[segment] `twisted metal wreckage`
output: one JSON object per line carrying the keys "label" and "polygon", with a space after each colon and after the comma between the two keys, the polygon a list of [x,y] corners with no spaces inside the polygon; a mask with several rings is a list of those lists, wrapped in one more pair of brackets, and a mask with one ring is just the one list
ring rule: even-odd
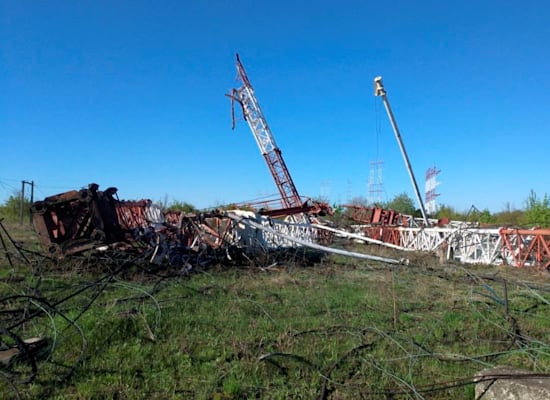
{"label": "twisted metal wreckage", "polygon": [[[389,210],[356,206],[347,206],[353,209],[352,219],[362,224],[353,226],[354,231],[360,234],[358,238],[365,236],[379,244],[405,251],[432,252],[438,252],[447,260],[452,260],[468,264],[508,265],[518,267],[535,267],[545,269],[550,269],[550,229],[522,229],[507,227],[483,227],[478,223],[472,223],[460,221],[444,221],[432,219],[428,219],[428,226],[411,216],[402,215]],[[379,224],[373,224],[373,218],[378,218]],[[385,221],[393,222],[387,225]]]}
{"label": "twisted metal wreckage", "polygon": [[160,207],[149,200],[131,201],[121,201],[116,198],[117,189],[112,187],[100,192],[97,184],[90,184],[87,189],[75,190],[48,197],[41,201],[33,203],[31,210],[33,223],[43,246],[51,256],[61,258],[92,249],[103,251],[109,248],[140,252],[149,257],[149,262],[158,264],[165,263],[176,265],[187,262],[186,255],[195,255],[202,252],[215,252],[229,258],[237,251],[250,255],[277,249],[303,246],[324,251],[392,263],[402,262],[394,259],[346,251],[325,246],[330,241],[331,233],[325,226],[307,221],[296,222],[274,219],[261,213],[269,214],[272,210],[264,210],[257,212],[241,210],[215,210],[197,214],[178,211],[162,212]]}
{"label": "twisted metal wreckage", "polygon": [[117,189],[111,187],[101,192],[97,184],[90,184],[87,189],[75,190],[49,197],[34,203],[31,208],[33,223],[43,246],[51,256],[61,258],[92,249],[101,252],[109,248],[140,253],[154,264],[186,265],[199,254],[206,253],[228,258],[238,253],[253,256],[258,253],[285,248],[307,247],[322,251],[397,264],[403,260],[376,256],[329,247],[335,237],[384,246],[403,251],[438,252],[448,259],[465,263],[502,264],[519,267],[530,266],[548,269],[550,265],[550,230],[542,229],[483,228],[471,223],[428,220],[430,226],[424,226],[424,221],[379,207],[368,208],[355,205],[346,205],[355,224],[348,230],[335,227],[310,216],[298,222],[294,219],[277,219],[261,213],[269,214],[271,210],[250,211],[240,210],[214,210],[197,214],[174,211],[163,213],[160,207],[149,200],[121,201],[116,198]]}

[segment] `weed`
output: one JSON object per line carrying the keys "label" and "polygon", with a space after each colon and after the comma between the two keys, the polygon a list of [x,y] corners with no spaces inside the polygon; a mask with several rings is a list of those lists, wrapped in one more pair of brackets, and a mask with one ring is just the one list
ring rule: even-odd
{"label": "weed", "polygon": [[[518,279],[516,270],[511,272],[507,293],[509,309],[493,298],[503,299],[502,284],[473,278],[495,271],[493,267],[473,267],[466,272],[458,268],[446,272],[421,265],[394,269],[382,264],[351,261],[336,257],[322,260],[322,265],[286,268],[283,264],[278,271],[218,270],[183,278],[159,281],[151,277],[137,281],[113,280],[100,291],[85,292],[65,302],[58,315],[45,315],[18,333],[56,337],[56,348],[50,361],[76,363],[85,341],[84,355],[72,377],[60,380],[61,368],[52,362],[40,361],[37,378],[27,385],[14,381],[18,391],[29,398],[82,399],[117,398],[147,399],[212,398],[223,400],[250,398],[286,399],[291,398],[473,398],[473,384],[452,386],[454,382],[470,382],[479,369],[501,364],[543,372],[550,371],[550,351],[548,307],[550,302],[548,277],[532,276],[537,285],[529,283],[528,271]],[[85,273],[60,275],[43,270],[39,281],[29,273],[16,282],[0,285],[1,297],[38,288],[45,299],[60,299],[98,278]],[[0,398],[13,397],[13,388],[7,383],[0,387]],[[84,335],[80,337],[69,322],[74,321]],[[499,276],[506,276],[506,270],[499,270]],[[13,373],[7,367],[1,373]]]}

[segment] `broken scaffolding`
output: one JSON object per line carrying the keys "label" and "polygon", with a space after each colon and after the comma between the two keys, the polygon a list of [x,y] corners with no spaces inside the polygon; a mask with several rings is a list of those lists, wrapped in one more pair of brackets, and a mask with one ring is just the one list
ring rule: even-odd
{"label": "broken scaffolding", "polygon": [[545,269],[550,269],[550,230],[546,229],[479,228],[463,223],[455,223],[454,226],[411,227],[403,226],[361,226],[354,228],[365,237],[387,246],[405,251],[429,252],[443,254],[447,260],[452,260],[468,264],[477,264],[508,265],[518,267],[535,267]]}

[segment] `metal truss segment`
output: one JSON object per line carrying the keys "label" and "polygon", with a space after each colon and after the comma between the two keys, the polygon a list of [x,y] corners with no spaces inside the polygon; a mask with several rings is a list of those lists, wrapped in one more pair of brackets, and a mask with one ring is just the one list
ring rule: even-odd
{"label": "metal truss segment", "polygon": [[546,269],[550,269],[550,229],[535,229],[531,230],[523,229],[512,229],[504,228],[499,231],[502,238],[503,244],[501,251],[503,257],[507,263],[519,267],[534,266]]}
{"label": "metal truss segment", "polygon": [[269,169],[274,179],[282,199],[281,201],[284,208],[292,208],[301,206],[302,202],[300,196],[283,159],[281,152],[276,143],[266,119],[254,94],[254,91],[238,55],[237,56],[237,72],[242,85],[239,89],[233,89],[232,94],[228,96],[233,100],[235,100],[241,105],[244,117],[249,125],[258,146],[267,163]]}

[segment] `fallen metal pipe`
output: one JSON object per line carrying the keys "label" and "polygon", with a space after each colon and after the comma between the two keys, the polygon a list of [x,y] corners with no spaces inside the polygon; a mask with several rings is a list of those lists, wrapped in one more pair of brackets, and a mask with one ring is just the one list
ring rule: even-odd
{"label": "fallen metal pipe", "polygon": [[331,232],[336,233],[344,237],[361,240],[369,243],[376,244],[395,249],[405,251],[414,251],[414,249],[410,249],[405,247],[399,246],[389,243],[374,239],[364,236],[356,234],[351,233],[346,231],[336,229],[321,225],[317,224],[312,224],[313,227]]}
{"label": "fallen metal pipe", "polygon": [[352,252],[340,249],[332,248],[320,245],[300,239],[279,232],[249,219],[227,213],[226,215],[237,222],[268,232],[271,234],[279,236],[287,240],[301,245],[307,247],[326,252],[357,258],[393,264],[408,264],[408,260],[404,259],[399,260],[395,259],[370,255],[362,253]]}

